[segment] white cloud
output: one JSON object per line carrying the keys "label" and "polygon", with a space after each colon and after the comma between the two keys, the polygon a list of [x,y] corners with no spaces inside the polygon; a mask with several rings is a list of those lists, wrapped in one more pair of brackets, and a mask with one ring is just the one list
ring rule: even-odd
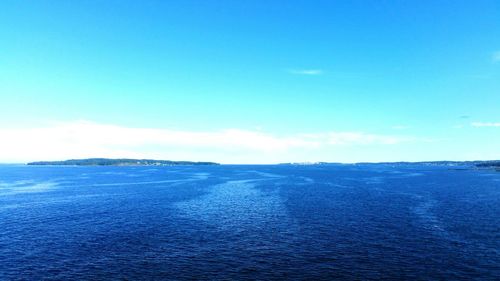
{"label": "white cloud", "polygon": [[475,127],[500,127],[500,122],[475,122],[471,123],[472,126]]}
{"label": "white cloud", "polygon": [[361,145],[378,144],[387,145],[392,144],[396,144],[413,140],[413,138],[392,136],[379,135],[362,133],[358,132],[333,132],[328,134],[327,143],[331,145]]}
{"label": "white cloud", "polygon": [[231,129],[215,131],[188,131],[148,128],[134,128],[83,121],[56,123],[50,126],[37,128],[9,129],[0,129],[0,162],[22,162],[40,160],[59,160],[73,158],[104,157],[115,158],[127,157],[132,158],[148,158],[178,160],[207,161],[215,161],[225,163],[266,163],[311,160],[298,158],[313,155],[321,155],[322,151],[338,146],[392,145],[417,140],[409,137],[378,135],[359,132],[326,132],[311,134],[295,134],[284,136],[278,136],[258,130],[249,130]]}
{"label": "white cloud", "polygon": [[500,51],[497,51],[493,53],[492,58],[493,62],[500,62]]}
{"label": "white cloud", "polygon": [[323,71],[319,69],[293,69],[288,71],[293,74],[304,75],[319,75],[323,74]]}

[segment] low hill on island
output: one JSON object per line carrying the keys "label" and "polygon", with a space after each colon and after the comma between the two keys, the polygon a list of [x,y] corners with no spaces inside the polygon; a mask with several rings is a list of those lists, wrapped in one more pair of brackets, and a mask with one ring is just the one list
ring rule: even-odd
{"label": "low hill on island", "polygon": [[119,159],[97,158],[91,158],[87,159],[73,159],[61,161],[45,161],[31,162],[26,165],[56,165],[89,166],[163,166],[186,165],[219,165],[218,163],[212,162],[203,162],[181,161],[162,160],[144,159]]}

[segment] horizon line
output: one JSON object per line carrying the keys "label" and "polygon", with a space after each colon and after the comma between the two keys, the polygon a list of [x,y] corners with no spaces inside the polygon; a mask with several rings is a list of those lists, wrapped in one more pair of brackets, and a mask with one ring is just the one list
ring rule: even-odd
{"label": "horizon line", "polygon": [[[22,162],[0,162],[0,165],[28,165],[29,163],[42,162],[62,162],[70,160],[81,160],[96,159],[119,160],[141,160],[164,161],[180,162],[203,163],[213,163],[219,165],[270,165],[268,166],[277,165],[291,164],[300,165],[309,165],[332,164],[352,165],[355,164],[379,164],[416,163],[414,164],[423,163],[452,162],[461,162],[465,163],[470,162],[489,162],[500,161],[500,159],[487,159],[465,160],[432,160],[410,161],[359,161],[355,162],[319,161],[306,161],[288,162],[266,163],[222,163],[214,161],[203,161],[181,160],[152,159],[148,158],[125,158],[127,157],[119,158],[92,157],[94,158],[73,158],[62,160],[41,160]],[[181,164],[180,166],[188,166],[191,164]],[[49,166],[62,166],[60,165],[46,165]],[[66,165],[69,166],[79,166],[77,165]],[[104,166],[102,165],[94,165],[97,166]]]}

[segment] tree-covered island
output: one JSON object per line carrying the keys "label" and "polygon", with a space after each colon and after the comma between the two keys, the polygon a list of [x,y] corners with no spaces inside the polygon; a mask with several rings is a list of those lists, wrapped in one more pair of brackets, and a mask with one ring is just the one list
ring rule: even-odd
{"label": "tree-covered island", "polygon": [[27,163],[27,165],[58,165],[85,166],[166,166],[189,165],[219,165],[218,163],[212,162],[203,162],[181,161],[162,160],[144,159],[130,159],[126,158],[120,159],[96,158],[90,158],[88,159],[73,159],[61,161],[40,161]]}

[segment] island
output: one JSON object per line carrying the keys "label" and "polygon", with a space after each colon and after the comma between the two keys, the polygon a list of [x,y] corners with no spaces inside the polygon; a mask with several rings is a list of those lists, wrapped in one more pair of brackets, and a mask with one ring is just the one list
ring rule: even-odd
{"label": "island", "polygon": [[219,165],[218,163],[212,162],[203,162],[181,161],[162,160],[144,159],[130,159],[126,158],[120,159],[98,158],[89,158],[87,159],[73,159],[61,161],[40,161],[27,163],[27,165],[53,165],[76,166],[167,166],[190,165]]}

